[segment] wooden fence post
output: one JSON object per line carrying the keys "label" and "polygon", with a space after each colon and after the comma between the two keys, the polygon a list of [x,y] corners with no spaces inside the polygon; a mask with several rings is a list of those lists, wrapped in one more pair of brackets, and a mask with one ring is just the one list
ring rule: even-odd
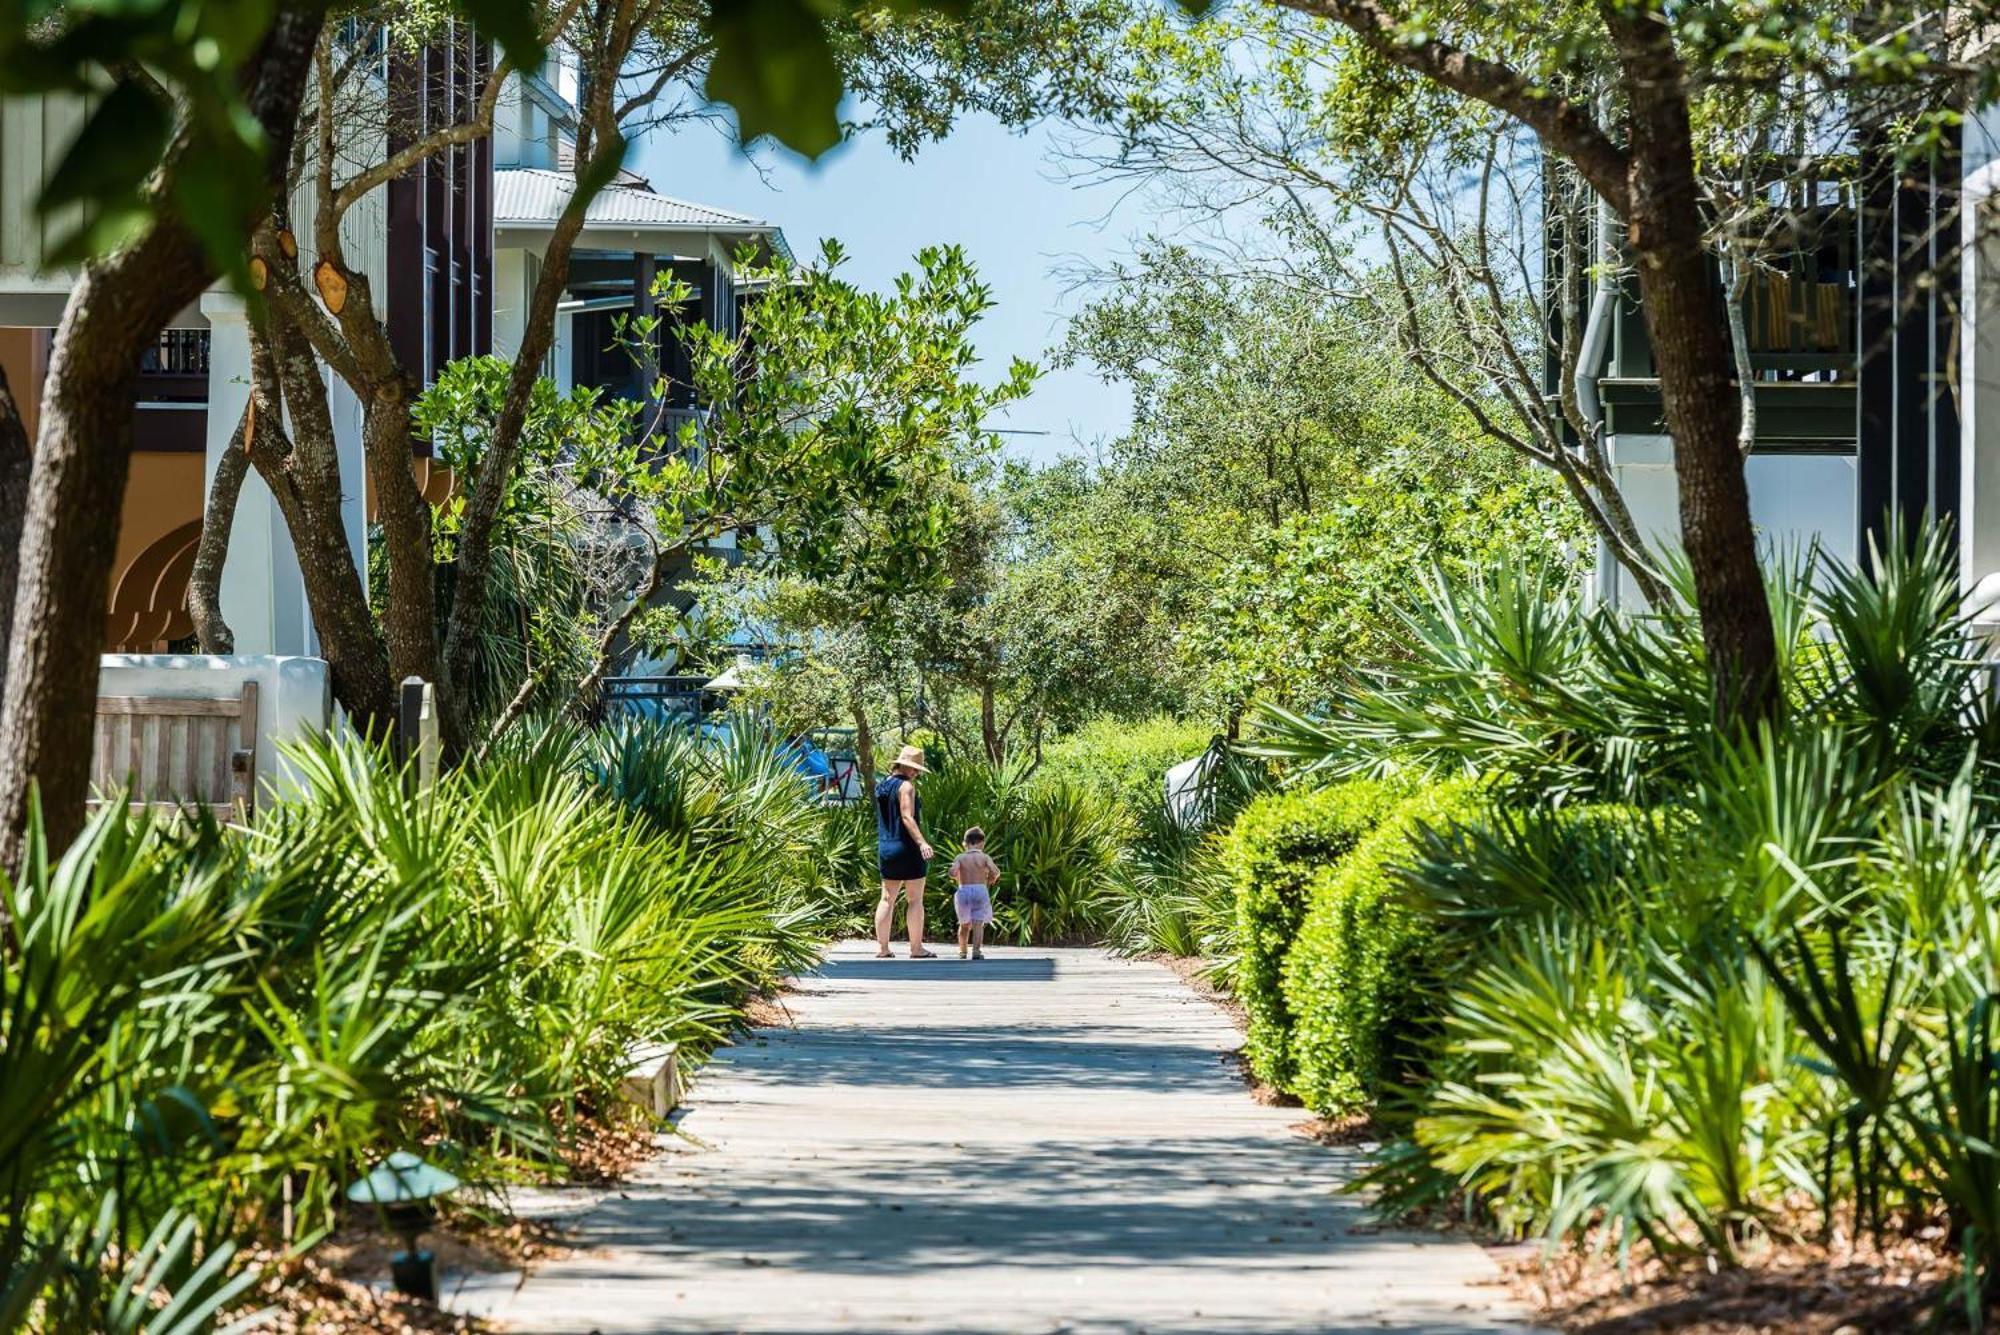
{"label": "wooden fence post", "polygon": [[404,679],[399,689],[397,740],[399,759],[405,766],[414,791],[421,792],[432,786],[437,779],[441,755],[441,746],[434,686],[413,675]]}

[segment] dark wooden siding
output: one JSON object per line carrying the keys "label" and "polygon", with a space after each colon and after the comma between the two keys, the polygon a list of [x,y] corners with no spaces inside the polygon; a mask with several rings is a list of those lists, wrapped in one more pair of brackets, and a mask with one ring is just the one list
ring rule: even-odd
{"label": "dark wooden siding", "polygon": [[1862,161],[1875,164],[1865,177],[1859,221],[1858,368],[1859,519],[1863,533],[1879,539],[1891,514],[1910,535],[1924,518],[1953,519],[1959,507],[1960,464],[1959,419],[1948,376],[1954,341],[1961,160],[1955,143],[1928,161],[1898,165],[1892,145],[1864,139]]}
{"label": "dark wooden siding", "polygon": [[[434,155],[388,188],[387,315],[391,343],[404,367],[428,384],[451,359],[491,353],[493,312],[493,151],[490,136]],[[392,152],[418,137],[470,119],[491,69],[490,47],[467,25],[453,23],[445,36],[419,53],[391,52]]]}

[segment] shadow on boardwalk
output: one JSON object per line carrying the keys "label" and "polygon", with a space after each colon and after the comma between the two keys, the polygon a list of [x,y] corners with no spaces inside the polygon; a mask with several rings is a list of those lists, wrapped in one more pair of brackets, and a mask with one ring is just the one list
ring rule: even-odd
{"label": "shadow on boardwalk", "polygon": [[889,1023],[858,1033],[776,1031],[729,1053],[731,1081],[752,1084],[873,1086],[983,1092],[1083,1086],[1146,1093],[1186,1091],[1189,1073],[1225,1072],[1234,1083],[1233,1062],[1207,1046],[1144,1039],[1143,1031],[1133,1031],[1128,1041],[1119,1041],[1121,1031],[1104,1026],[1058,1025],[1019,1030],[1002,1040],[980,1026],[905,1026]]}
{"label": "shadow on boardwalk", "polygon": [[1049,958],[990,956],[982,961],[960,960],[947,947],[933,959],[910,959],[900,953],[891,958],[831,958],[803,977],[809,982],[815,980],[831,982],[903,982],[979,984],[1002,982],[1050,982],[1056,977],[1055,961]]}
{"label": "shadow on boardwalk", "polygon": [[1082,950],[997,950],[987,962],[874,960],[867,944],[843,946],[788,999],[798,1027],[761,1031],[698,1076],[684,1141],[576,1221],[576,1250],[495,1303],[508,1331],[614,1335],[897,1333],[943,1335],[1523,1335],[1486,1258],[1469,1243],[1368,1229],[1358,1200],[1340,1190],[1359,1168],[1355,1153],[1322,1149],[1291,1131],[1304,1113],[1254,1104],[1230,1064],[1238,1034],[1161,967]]}
{"label": "shadow on boardwalk", "polygon": [[[1068,1266],[1085,1257],[1092,1267],[1230,1268],[1245,1260],[1269,1260],[1275,1252],[1319,1250],[1363,1222],[1359,1203],[1327,1190],[1346,1167],[1317,1147],[1198,1138],[1148,1139],[1058,1141],[984,1157],[964,1157],[965,1141],[919,1146],[909,1169],[851,1167],[832,1153],[793,1183],[761,1183],[748,1213],[738,1192],[698,1184],[694,1176],[673,1210],[674,1239],[657,1236],[658,1205],[642,1198],[606,1201],[592,1221],[593,1242],[638,1252],[679,1253],[693,1240],[774,1265],[860,1276],[894,1276],[943,1267],[975,1272],[990,1266],[998,1249],[1013,1267]],[[1228,1191],[1261,1182],[1282,1199],[1229,1200]]]}

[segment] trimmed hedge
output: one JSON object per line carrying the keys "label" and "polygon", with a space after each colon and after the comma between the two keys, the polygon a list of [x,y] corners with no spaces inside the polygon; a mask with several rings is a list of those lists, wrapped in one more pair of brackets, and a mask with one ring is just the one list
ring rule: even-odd
{"label": "trimmed hedge", "polygon": [[1282,968],[1308,910],[1311,880],[1347,855],[1368,832],[1409,798],[1410,782],[1357,779],[1326,788],[1294,790],[1261,795],[1242,811],[1222,841],[1222,862],[1234,888],[1238,954],[1232,984],[1250,1019],[1245,1054],[1257,1078],[1280,1088],[1289,1088],[1294,1071],[1289,1038],[1295,1019],[1282,990]]}
{"label": "trimmed hedge", "polygon": [[1112,803],[1129,819],[1139,820],[1163,804],[1165,772],[1175,765],[1204,754],[1213,739],[1212,729],[1202,724],[1160,717],[1132,723],[1103,718],[1092,722],[1047,747],[1036,777],[1058,779],[1088,789]]}
{"label": "trimmed hedge", "polygon": [[1407,1078],[1420,1060],[1415,1039],[1427,1030],[1436,1001],[1429,980],[1438,920],[1430,909],[1414,901],[1399,875],[1413,854],[1412,837],[1421,827],[1474,818],[1481,808],[1473,781],[1464,779],[1443,783],[1406,800],[1369,832],[1337,866],[1321,868],[1312,878],[1309,908],[1282,969],[1282,1005],[1295,1018],[1288,1042],[1293,1075],[1286,1088],[1323,1116],[1363,1110],[1386,1088]]}

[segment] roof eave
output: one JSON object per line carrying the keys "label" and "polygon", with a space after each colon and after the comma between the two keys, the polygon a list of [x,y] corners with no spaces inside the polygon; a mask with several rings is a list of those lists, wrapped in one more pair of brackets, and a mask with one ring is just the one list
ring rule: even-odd
{"label": "roof eave", "polygon": [[[611,246],[605,243],[645,240],[736,238],[741,241],[760,240],[775,253],[790,261],[792,253],[781,228],[771,225],[586,221],[574,244],[579,249],[633,249],[628,245]],[[547,243],[557,221],[553,218],[535,219],[495,219],[496,242],[511,241],[520,246]]]}

